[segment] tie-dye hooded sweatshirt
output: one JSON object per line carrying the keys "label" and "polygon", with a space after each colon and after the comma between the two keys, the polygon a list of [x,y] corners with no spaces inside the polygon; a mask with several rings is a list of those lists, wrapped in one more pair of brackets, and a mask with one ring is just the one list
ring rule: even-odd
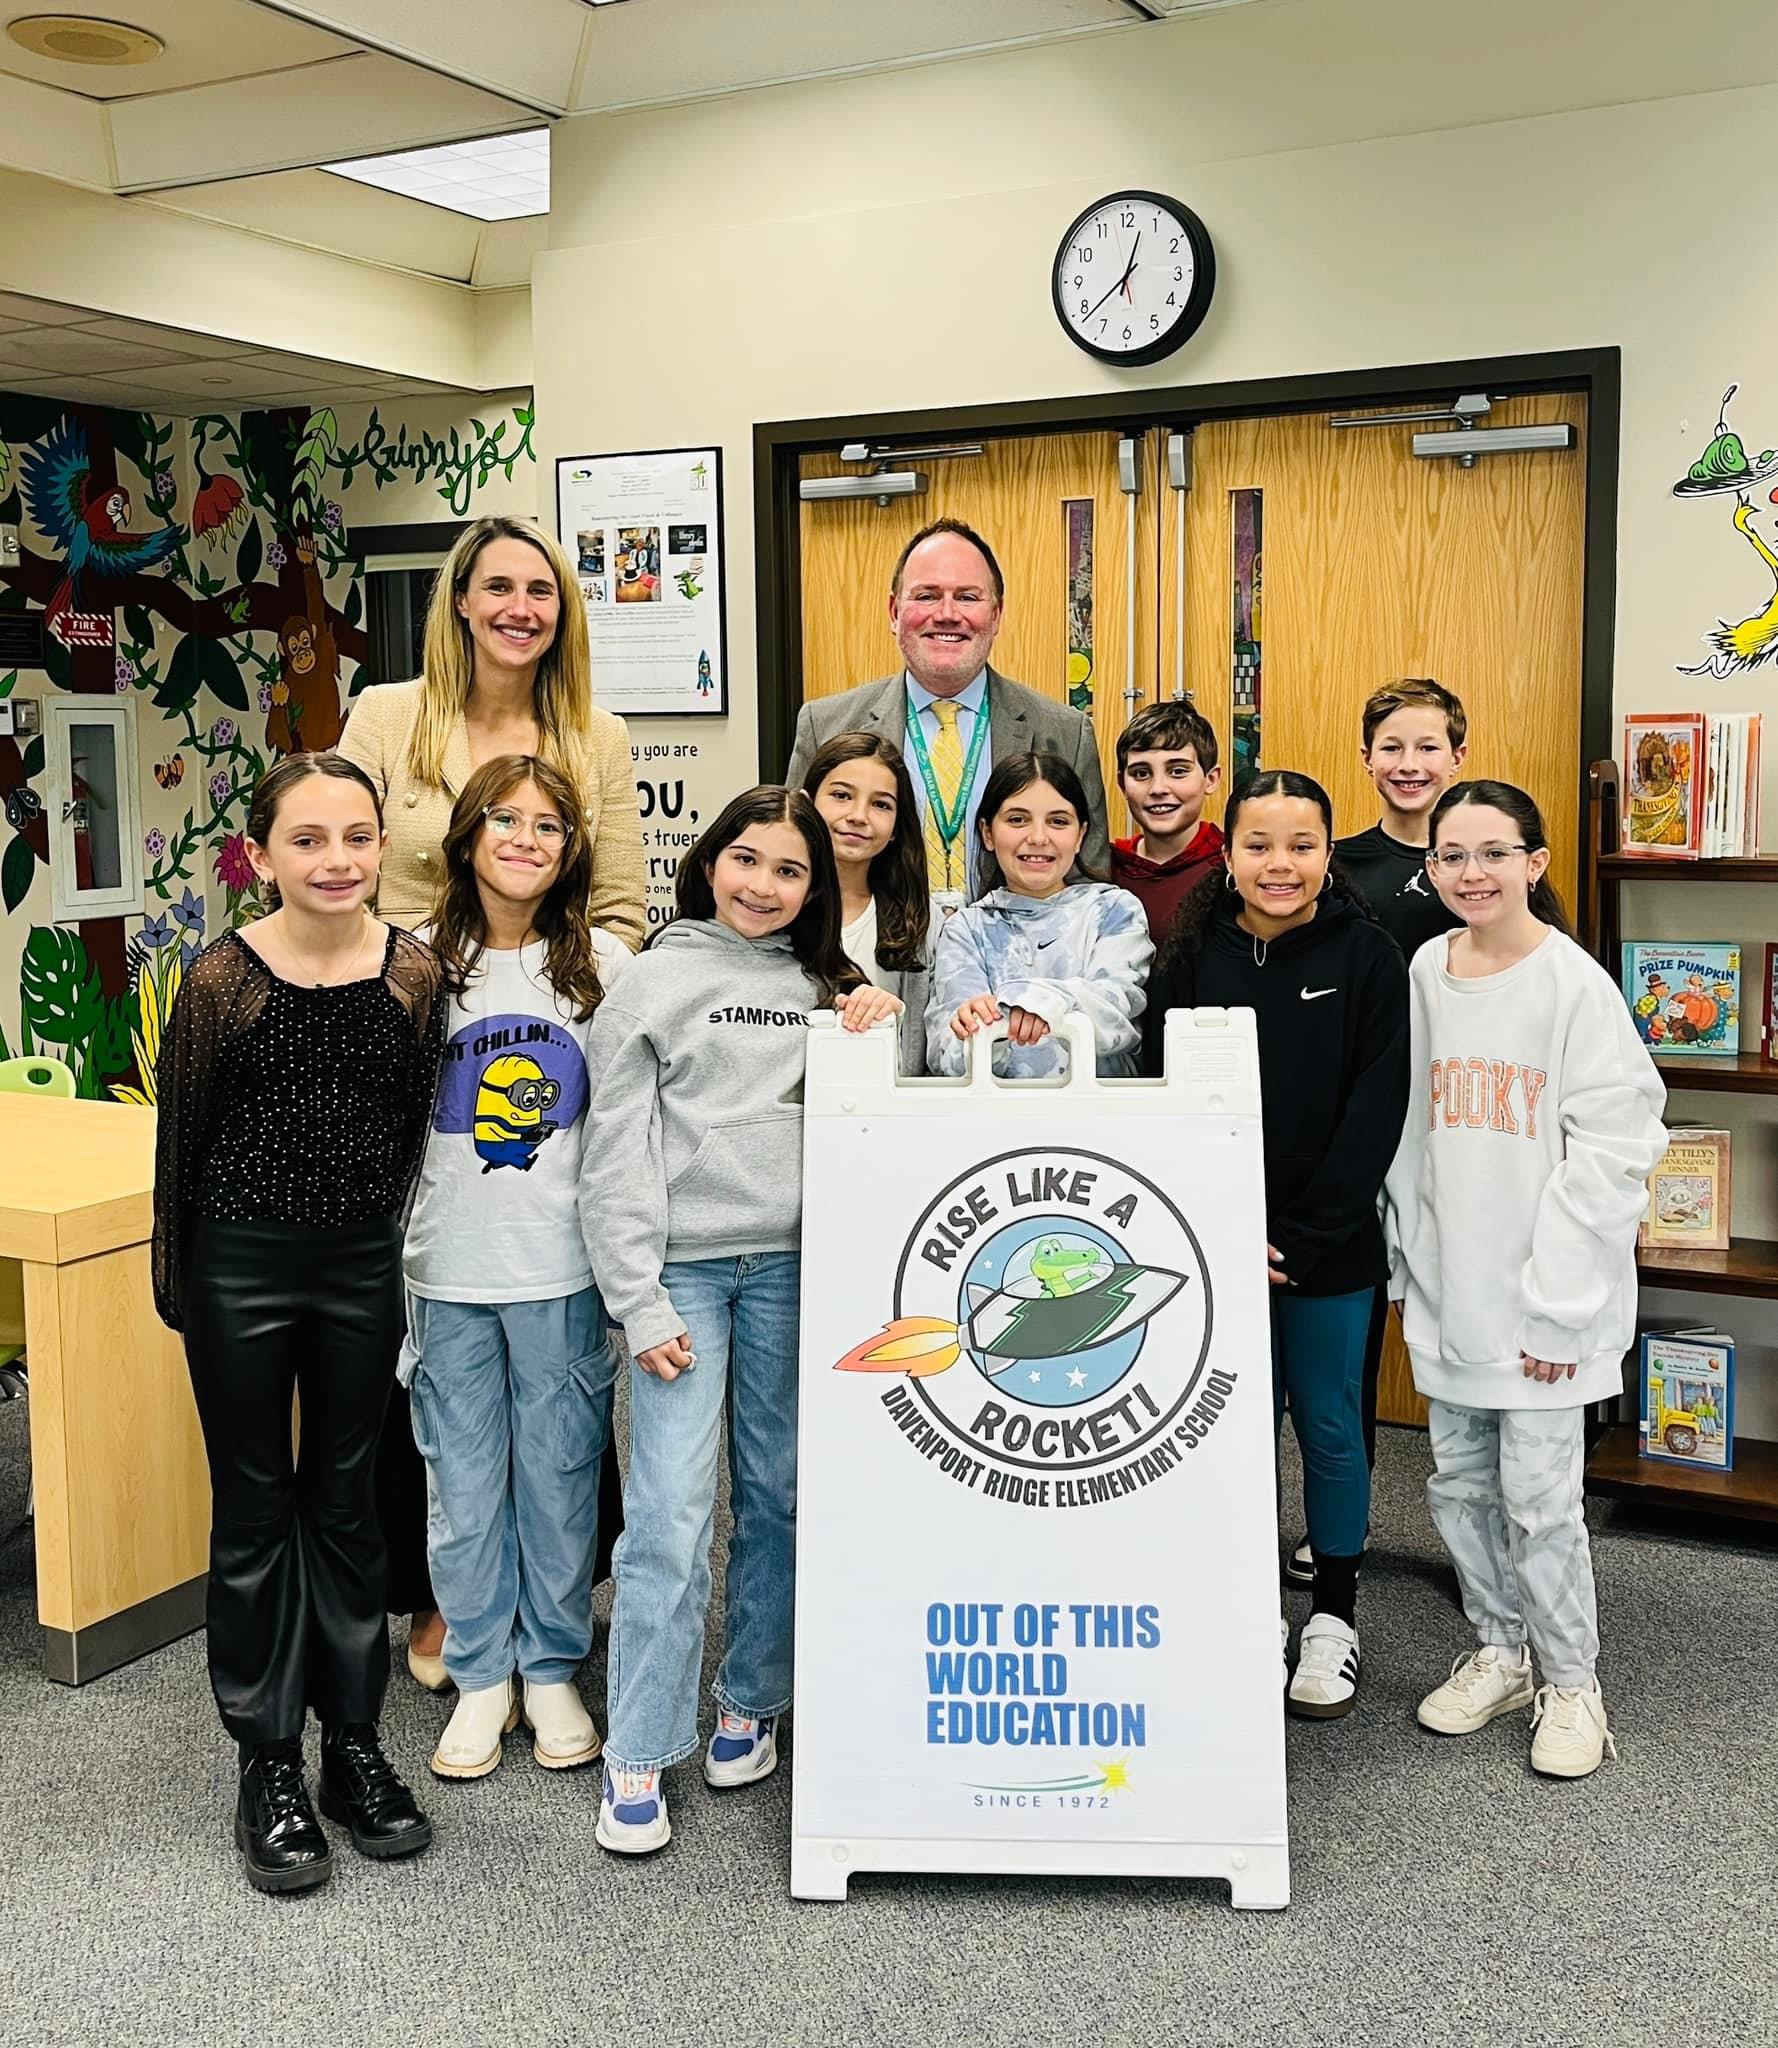
{"label": "tie-dye hooded sweatshirt", "polygon": [[1097,1072],[1104,1077],[1135,1074],[1147,972],[1154,950],[1143,905],[1129,892],[1107,884],[1080,881],[1045,900],[1032,899],[1000,887],[951,915],[940,933],[926,1015],[928,1071],[953,1076],[965,1071],[968,1049],[950,1030],[951,1017],[969,997],[989,993],[1004,1012],[1016,1007],[1043,1017],[1052,1033],[1033,1047],[997,1043],[993,1062],[995,1074],[1028,1079],[1059,1073],[1067,1065],[1065,1044],[1053,1034],[1068,1010],[1079,1010],[1092,1024],[1097,1050]]}

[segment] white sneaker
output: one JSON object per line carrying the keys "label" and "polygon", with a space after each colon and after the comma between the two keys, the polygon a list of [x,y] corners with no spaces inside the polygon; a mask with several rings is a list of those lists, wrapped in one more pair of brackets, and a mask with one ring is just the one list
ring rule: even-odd
{"label": "white sneaker", "polygon": [[434,1774],[445,1779],[469,1780],[487,1776],[499,1766],[503,1757],[503,1736],[517,1724],[518,1710],[510,1676],[495,1687],[459,1692],[457,1705],[442,1735],[429,1765]]}
{"label": "white sneaker", "polygon": [[1422,1700],[1416,1713],[1420,1725],[1441,1734],[1460,1735],[1478,1731],[1496,1717],[1532,1704],[1533,1690],[1530,1654],[1523,1646],[1515,1655],[1491,1644],[1454,1660],[1449,1679]]}
{"label": "white sneaker", "polygon": [[735,1788],[764,1778],[774,1771],[778,1762],[775,1738],[776,1716],[755,1717],[740,1715],[724,1710],[720,1714],[704,1757],[703,1772],[706,1782],[717,1789]]}
{"label": "white sneaker", "polygon": [[1584,1777],[1597,1769],[1607,1752],[1616,1761],[1617,1751],[1609,1726],[1602,1696],[1596,1683],[1585,1688],[1545,1685],[1536,1692],[1533,1714],[1532,1767],[1541,1774],[1570,1778]]}
{"label": "white sneaker", "polygon": [[1283,1576],[1288,1583],[1300,1586],[1312,1586],[1314,1573],[1312,1546],[1306,1534],[1289,1556],[1284,1567]]}
{"label": "white sneaker", "polygon": [[600,1845],[618,1854],[645,1854],[665,1846],[672,1834],[659,1771],[615,1771],[607,1764],[603,1777],[600,1809],[594,1836]]}
{"label": "white sneaker", "polygon": [[1289,1711],[1306,1718],[1329,1719],[1345,1716],[1353,1707],[1360,1674],[1360,1654],[1357,1633],[1350,1625],[1327,1613],[1313,1613],[1301,1634],[1297,1667],[1286,1694]]}
{"label": "white sneaker", "polygon": [[541,1684],[524,1681],[524,1718],[534,1735],[533,1755],[536,1762],[546,1769],[566,1770],[580,1766],[598,1757],[603,1741],[572,1682]]}

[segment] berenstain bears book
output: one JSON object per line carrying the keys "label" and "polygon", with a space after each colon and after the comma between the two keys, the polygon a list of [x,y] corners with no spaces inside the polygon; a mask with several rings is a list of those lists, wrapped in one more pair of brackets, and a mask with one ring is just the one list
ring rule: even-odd
{"label": "berenstain bears book", "polygon": [[1622,988],[1643,1042],[1661,1057],[1735,1056],[1739,1049],[1741,947],[1731,943],[1674,944],[1630,941],[1623,944]]}
{"label": "berenstain bears book", "polygon": [[1704,712],[1673,714],[1629,714],[1624,718],[1622,788],[1624,805],[1622,827],[1623,851],[1629,856],[1696,860],[1703,852],[1707,725]]}
{"label": "berenstain bears book", "polygon": [[1731,1135],[1727,1130],[1683,1127],[1673,1130],[1668,1148],[1649,1180],[1649,1202],[1645,1220],[1638,1233],[1638,1244],[1646,1248],[1722,1251],[1729,1249],[1732,1181]]}
{"label": "berenstain bears book", "polygon": [[1645,1332],[1641,1339],[1641,1457],[1727,1472],[1733,1465],[1734,1340],[1712,1330],[1687,1330],[1667,1333]]}

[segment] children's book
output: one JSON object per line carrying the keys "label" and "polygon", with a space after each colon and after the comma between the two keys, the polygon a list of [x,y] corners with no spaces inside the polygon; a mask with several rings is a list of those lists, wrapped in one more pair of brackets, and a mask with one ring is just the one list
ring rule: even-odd
{"label": "children's book", "polygon": [[1739,1050],[1741,947],[1733,943],[1674,944],[1628,941],[1623,944],[1622,987],[1642,1041],[1662,1057],[1734,1056]]}
{"label": "children's book", "polygon": [[1639,1245],[1647,1248],[1722,1251],[1729,1249],[1732,1193],[1731,1135],[1727,1130],[1684,1127],[1674,1129],[1666,1152],[1649,1179],[1649,1207],[1637,1237]]}
{"label": "children's book", "polygon": [[1764,950],[1764,975],[1762,988],[1761,1054],[1767,1063],[1778,1063],[1778,944],[1768,943]]}
{"label": "children's book", "polygon": [[1706,713],[1626,714],[1623,737],[1623,851],[1630,856],[1695,860],[1703,853],[1704,801],[1708,770]]}
{"label": "children's book", "polygon": [[1640,1455],[1648,1459],[1725,1471],[1733,1468],[1734,1340],[1713,1330],[1647,1331],[1641,1337],[1641,1392]]}

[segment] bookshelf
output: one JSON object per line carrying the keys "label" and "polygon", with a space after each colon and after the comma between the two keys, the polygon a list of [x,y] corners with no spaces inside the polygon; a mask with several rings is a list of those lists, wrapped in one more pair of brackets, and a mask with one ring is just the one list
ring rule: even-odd
{"label": "bookshelf", "polygon": [[[1778,1445],[1737,1435],[1734,1470],[1725,1473],[1646,1460],[1639,1457],[1637,1425],[1613,1419],[1598,1436],[1589,1457],[1585,1481],[1589,1494],[1634,1500],[1646,1505],[1751,1520],[1778,1521]],[[1622,932],[1619,891],[1625,882],[1704,886],[1727,882],[1778,883],[1778,857],[1679,861],[1627,856],[1621,853],[1619,776],[1616,762],[1598,761],[1589,770],[1588,824],[1582,885],[1582,938],[1615,983],[1620,979]],[[1637,1271],[1644,1284],[1677,1291],[1778,1300],[1778,1241],[1733,1237],[1727,1253],[1645,1249],[1637,1253]],[[1778,1095],[1778,1067],[1751,1051],[1730,1057],[1654,1059],[1669,1090]],[[1756,981],[1744,975],[1743,1002],[1759,995]],[[1758,956],[1760,949],[1744,946],[1744,956]]]}

